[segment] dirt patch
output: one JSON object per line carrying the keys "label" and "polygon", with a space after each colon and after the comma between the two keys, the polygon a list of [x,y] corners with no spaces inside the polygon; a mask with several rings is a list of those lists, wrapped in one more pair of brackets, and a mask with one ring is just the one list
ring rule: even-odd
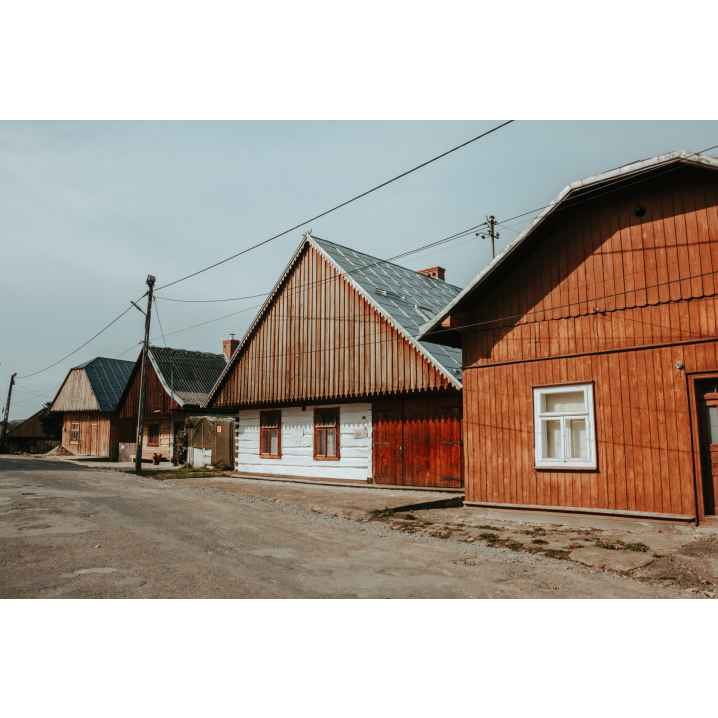
{"label": "dirt patch", "polygon": [[74,456],[74,454],[61,445],[44,454],[44,456]]}

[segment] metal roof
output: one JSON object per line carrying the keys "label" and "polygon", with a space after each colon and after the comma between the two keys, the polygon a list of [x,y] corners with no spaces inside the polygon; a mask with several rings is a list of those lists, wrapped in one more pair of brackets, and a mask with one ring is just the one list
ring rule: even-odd
{"label": "metal roof", "polygon": [[311,236],[309,240],[327,256],[346,277],[373,304],[378,307],[394,321],[407,337],[414,340],[426,354],[445,369],[453,379],[461,384],[462,350],[438,344],[417,341],[421,326],[432,319],[461,292],[460,288],[438,279],[434,279],[390,262],[376,258],[330,241]]}
{"label": "metal roof", "polygon": [[639,161],[574,182],[566,186],[521,233],[510,242],[500,254],[439,312],[421,327],[420,338],[425,338],[436,330],[436,336],[441,336],[440,325],[464,299],[488,281],[498,267],[503,265],[512,255],[535,231],[542,224],[572,195],[585,191],[589,187],[609,181],[620,182],[625,178],[659,169],[667,164],[682,163],[704,166],[713,169],[718,169],[718,159],[684,150],[679,150]]}
{"label": "metal roof", "polygon": [[188,350],[149,346],[149,356],[155,370],[167,393],[173,394],[175,399],[181,406],[190,405],[201,406],[207,398],[209,393],[227,366],[227,360],[224,354],[215,354]]}
{"label": "metal roof", "polygon": [[98,357],[73,369],[84,369],[101,411],[114,411],[129,379],[134,363],[135,362],[108,358]]}

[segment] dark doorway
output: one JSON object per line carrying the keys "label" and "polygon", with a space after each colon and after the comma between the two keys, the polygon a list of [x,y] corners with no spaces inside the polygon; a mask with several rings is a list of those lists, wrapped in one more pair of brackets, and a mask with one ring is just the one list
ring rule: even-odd
{"label": "dark doorway", "polygon": [[696,387],[696,395],[698,406],[698,420],[700,436],[700,448],[702,483],[704,508],[706,516],[716,516],[718,512],[716,505],[718,494],[718,377],[714,380],[701,380]]}

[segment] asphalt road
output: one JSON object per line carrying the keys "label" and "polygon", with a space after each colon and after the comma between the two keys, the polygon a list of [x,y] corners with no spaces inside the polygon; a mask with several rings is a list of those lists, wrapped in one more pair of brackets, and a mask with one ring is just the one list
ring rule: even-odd
{"label": "asphalt road", "polygon": [[315,515],[300,509],[287,511],[278,506],[122,474],[30,458],[0,457],[0,598],[673,598],[675,592],[630,580],[565,568],[557,564],[533,565],[514,562],[499,551],[490,556],[471,557],[458,544],[434,545],[417,543],[398,535],[379,536],[355,522]]}

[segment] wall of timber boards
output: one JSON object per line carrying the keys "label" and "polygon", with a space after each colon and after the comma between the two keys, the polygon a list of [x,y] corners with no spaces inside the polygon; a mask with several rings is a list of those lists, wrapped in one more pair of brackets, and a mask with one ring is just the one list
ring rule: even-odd
{"label": "wall of timber boards", "polygon": [[[552,233],[462,320],[469,326],[463,336],[463,360],[465,366],[615,349],[716,336],[716,308],[714,298],[718,292],[718,172],[679,168],[652,181],[639,184],[568,210],[565,222]],[[647,209],[643,217],[635,217],[634,208],[641,205]]]}
{"label": "wall of timber boards", "polygon": [[[104,412],[65,412],[63,419],[62,446],[73,453],[80,455],[91,455],[108,458],[112,460],[117,460],[119,441],[131,441],[133,437],[133,421],[119,420],[111,414]],[[71,429],[74,422],[79,423],[79,443],[71,443]]]}
{"label": "wall of timber boards", "polygon": [[[145,417],[152,417],[158,414],[168,414],[171,409],[175,411],[181,409],[180,405],[168,395],[158,377],[152,363],[148,360],[147,369],[147,376],[145,400]],[[139,404],[140,370],[141,362],[138,361],[134,368],[118,409],[118,415],[123,418],[137,417]]]}
{"label": "wall of timber boards", "polygon": [[[718,371],[718,305],[718,181],[714,172],[680,169],[584,204],[566,214],[566,220],[478,305],[462,334],[465,370],[464,374],[465,468],[467,501],[605,509],[691,516],[696,514],[694,463],[687,372]],[[534,469],[533,385],[594,381],[598,470],[591,472],[553,472]],[[647,209],[641,218],[633,213],[639,204]]]}
{"label": "wall of timber boards", "polygon": [[391,392],[449,387],[448,380],[362,298],[325,258],[309,245],[297,260],[276,297],[221,383],[209,405],[217,407],[307,399],[340,398]]}

